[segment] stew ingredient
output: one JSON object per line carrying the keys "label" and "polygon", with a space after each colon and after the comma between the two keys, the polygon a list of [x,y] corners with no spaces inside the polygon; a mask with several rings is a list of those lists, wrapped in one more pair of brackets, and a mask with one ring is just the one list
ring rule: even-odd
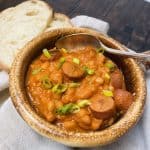
{"label": "stew ingredient", "polygon": [[48,121],[67,130],[72,131],[78,131],[82,132],[100,130],[105,128],[111,125],[121,117],[128,109],[132,103],[134,98],[131,93],[126,90],[125,85],[124,78],[122,73],[119,69],[115,63],[108,58],[104,56],[103,52],[104,52],[101,48],[96,50],[91,47],[87,47],[86,49],[80,50],[70,52],[70,51],[63,48],[57,52],[50,52],[50,50],[44,49],[42,54],[38,57],[30,64],[28,72],[27,77],[26,83],[27,91],[31,99],[31,103],[38,114],[45,118]]}

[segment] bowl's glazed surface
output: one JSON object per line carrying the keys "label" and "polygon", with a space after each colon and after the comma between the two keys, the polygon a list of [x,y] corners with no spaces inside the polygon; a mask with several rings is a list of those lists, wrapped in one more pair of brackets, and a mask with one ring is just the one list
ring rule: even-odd
{"label": "bowl's glazed surface", "polygon": [[121,119],[111,126],[101,131],[82,133],[69,132],[49,123],[38,115],[31,106],[26,92],[25,83],[26,73],[29,65],[34,58],[39,55],[42,49],[46,47],[54,47],[55,41],[62,36],[71,34],[76,33],[89,33],[94,35],[107,45],[114,48],[121,49],[125,47],[116,41],[109,37],[105,35],[95,32],[91,30],[78,28],[68,28],[64,29],[60,29],[51,31],[43,34],[39,36],[27,44],[21,51],[16,58],[12,66],[10,74],[10,91],[12,100],[15,107],[18,112],[27,123],[31,127],[35,130],[40,134],[54,140],[69,146],[82,147],[89,147],[101,145],[105,145],[114,141],[125,133],[132,127],[136,124],[142,114],[145,101],[146,92],[145,81],[143,73],[140,68],[138,64],[135,60],[127,58],[126,59],[120,58],[116,56],[110,56],[117,64],[122,70],[124,74],[126,83],[127,89],[136,95],[133,103],[125,115]]}

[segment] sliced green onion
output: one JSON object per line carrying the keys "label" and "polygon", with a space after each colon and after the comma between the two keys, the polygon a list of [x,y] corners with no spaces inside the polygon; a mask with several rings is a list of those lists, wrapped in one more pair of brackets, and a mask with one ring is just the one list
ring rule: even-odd
{"label": "sliced green onion", "polygon": [[61,48],[61,50],[63,53],[67,53],[68,52],[65,48]]}
{"label": "sliced green onion", "polygon": [[74,104],[71,110],[73,112],[71,113],[76,113],[80,111],[80,107],[76,104]]}
{"label": "sliced green onion", "polygon": [[71,103],[64,105],[56,110],[56,113],[60,115],[64,115],[78,111],[79,111],[80,108],[75,104]]}
{"label": "sliced green onion", "polygon": [[101,48],[97,48],[96,51],[96,52],[101,53],[103,54],[105,50],[103,49],[105,48],[99,47]]}
{"label": "sliced green onion", "polygon": [[115,68],[115,64],[111,61],[107,61],[105,64],[106,67],[110,69],[110,71],[113,71]]}
{"label": "sliced green onion", "polygon": [[88,66],[83,66],[83,68],[88,75],[92,75],[96,72],[94,70],[87,67]]}
{"label": "sliced green onion", "polygon": [[107,72],[104,76],[104,77],[106,80],[110,80],[110,76]]}
{"label": "sliced green onion", "polygon": [[63,57],[61,57],[59,61],[60,63],[64,63],[66,59]]}
{"label": "sliced green onion", "polygon": [[35,75],[39,73],[42,69],[43,68],[36,68],[32,70],[32,75]]}
{"label": "sliced green onion", "polygon": [[89,100],[85,99],[86,100],[82,100],[77,103],[77,104],[80,108],[90,105],[91,103]]}
{"label": "sliced green onion", "polygon": [[88,71],[87,69],[87,73],[90,75],[93,75],[94,74],[94,70],[93,69],[89,69]]}
{"label": "sliced green onion", "polygon": [[73,62],[76,64],[80,64],[80,60],[77,58],[73,58]]}
{"label": "sliced green onion", "polygon": [[49,49],[43,49],[43,53],[45,57],[50,58],[51,58],[51,55],[49,51],[47,50]]}
{"label": "sliced green onion", "polygon": [[113,97],[113,92],[109,90],[103,90],[102,92],[104,96],[111,97]]}
{"label": "sliced green onion", "polygon": [[43,88],[50,89],[52,88],[52,83],[47,76],[45,77],[43,77],[41,81],[42,81],[42,85],[45,87]]}
{"label": "sliced green onion", "polygon": [[74,104],[72,103],[68,103],[70,104],[67,104],[61,107],[56,110],[56,113],[60,115],[64,115],[70,113],[71,109],[72,108]]}
{"label": "sliced green onion", "polygon": [[53,86],[52,91],[55,93],[60,94],[66,91],[68,87],[66,84],[57,84]]}
{"label": "sliced green onion", "polygon": [[65,57],[61,57],[59,60],[58,67],[58,69],[60,69],[66,60]]}
{"label": "sliced green onion", "polygon": [[72,82],[73,83],[69,83],[69,87],[74,88],[76,88],[80,86],[80,83]]}

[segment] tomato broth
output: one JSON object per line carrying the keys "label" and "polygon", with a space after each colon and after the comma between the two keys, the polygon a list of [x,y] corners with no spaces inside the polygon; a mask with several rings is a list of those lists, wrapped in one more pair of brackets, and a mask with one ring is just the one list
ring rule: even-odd
{"label": "tomato broth", "polygon": [[85,132],[90,131],[101,130],[111,125],[115,122],[126,112],[133,101],[133,97],[131,93],[126,90],[125,85],[124,79],[123,75],[121,71],[113,61],[106,57],[103,53],[103,48],[95,49],[91,47],[85,47],[87,48],[75,51],[70,51],[63,48],[61,49],[52,51],[47,49],[44,49],[41,55],[34,60],[30,65],[28,70],[26,82],[27,93],[29,94],[31,103],[37,113],[44,118],[49,122],[61,127],[64,129],[71,131],[78,131]]}

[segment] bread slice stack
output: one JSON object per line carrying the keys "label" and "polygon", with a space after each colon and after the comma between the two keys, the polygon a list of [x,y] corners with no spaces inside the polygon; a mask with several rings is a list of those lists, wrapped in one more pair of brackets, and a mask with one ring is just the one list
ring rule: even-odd
{"label": "bread slice stack", "polygon": [[47,4],[46,2],[38,0],[30,0],[22,3],[14,7],[9,8],[5,10],[0,13],[0,69],[9,72],[12,63],[15,57],[20,50],[31,40],[43,32],[45,32],[49,31],[53,29],[65,27],[72,27],[72,25],[69,18],[66,16],[62,14],[56,13],[54,13],[52,7]]}
{"label": "bread slice stack", "polygon": [[54,16],[52,22],[50,22],[50,23],[46,29],[46,31],[50,31],[50,30],[59,28],[68,27],[72,27],[71,21],[70,20],[66,15],[59,13],[54,13]]}

